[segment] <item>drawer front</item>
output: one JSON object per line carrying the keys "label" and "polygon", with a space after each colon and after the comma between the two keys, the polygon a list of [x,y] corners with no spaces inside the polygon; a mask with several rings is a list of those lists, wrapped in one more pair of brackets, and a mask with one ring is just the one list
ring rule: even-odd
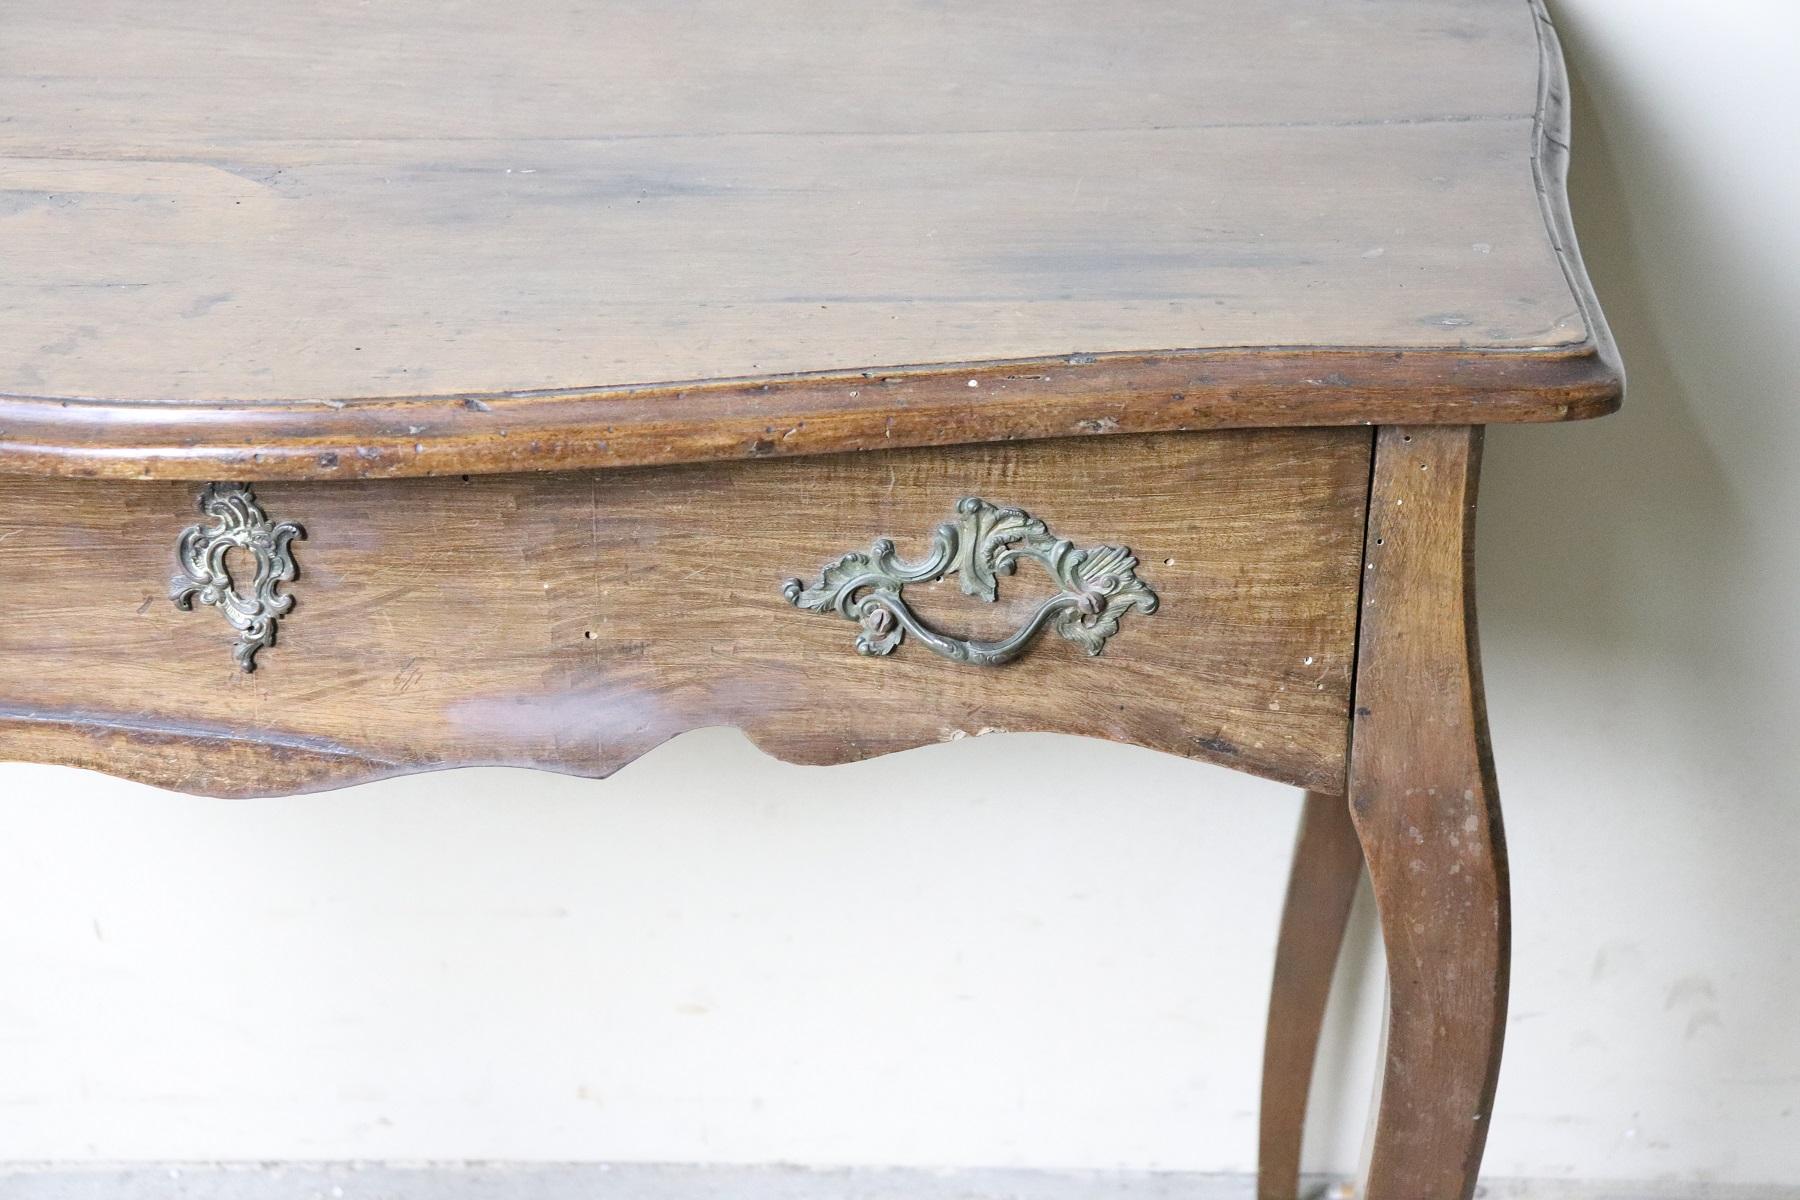
{"label": "drawer front", "polygon": [[[1371,439],[1368,430],[1335,428],[1112,437],[586,473],[220,487],[204,494],[201,485],[0,478],[0,757],[75,764],[196,792],[243,794],[304,790],[432,767],[496,762],[602,776],[681,730],[734,724],[779,758],[812,763],[841,761],[997,730],[1049,730],[1132,742],[1327,791],[1342,786]],[[229,566],[234,597],[204,587],[219,560]],[[873,565],[874,579],[836,596],[832,588]]]}

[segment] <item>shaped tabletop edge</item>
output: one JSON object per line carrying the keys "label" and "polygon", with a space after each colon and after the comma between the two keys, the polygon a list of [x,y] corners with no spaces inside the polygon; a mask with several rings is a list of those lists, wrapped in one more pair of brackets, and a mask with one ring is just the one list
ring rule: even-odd
{"label": "shaped tabletop edge", "polygon": [[1065,355],[600,387],[275,401],[140,400],[0,394],[0,473],[124,479],[348,479],[622,467],[1041,438],[1252,427],[1540,422],[1582,419],[1613,412],[1624,398],[1624,370],[1578,251],[1566,190],[1569,150],[1568,80],[1558,37],[1542,0],[1526,0],[1537,31],[1539,77],[1530,162],[1546,232],[1586,331],[1583,340],[1544,346],[1249,346]]}

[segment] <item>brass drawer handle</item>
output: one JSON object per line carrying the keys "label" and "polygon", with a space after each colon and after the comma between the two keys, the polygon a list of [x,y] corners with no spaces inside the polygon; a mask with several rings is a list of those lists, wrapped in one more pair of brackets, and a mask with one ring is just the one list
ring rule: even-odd
{"label": "brass drawer handle", "polygon": [[[1045,624],[1096,656],[1119,629],[1121,617],[1132,608],[1151,614],[1159,603],[1153,590],[1136,576],[1137,560],[1126,547],[1104,545],[1079,550],[1069,541],[1055,538],[1041,521],[1016,508],[1003,508],[972,496],[959,501],[956,520],[942,524],[933,535],[928,555],[915,563],[898,560],[891,540],[878,538],[867,553],[851,552],[824,568],[818,582],[809,589],[798,579],[787,580],[781,589],[787,601],[804,610],[823,613],[833,611],[862,626],[854,645],[862,655],[888,655],[909,632],[933,651],[951,660],[983,666],[998,666],[1019,656]],[[1021,558],[1039,562],[1062,590],[1042,603],[1018,630],[1000,641],[964,640],[942,634],[922,622],[907,606],[901,592],[907,583],[931,583],[957,571],[963,593],[991,602],[997,598],[997,576],[1012,574]]]}
{"label": "brass drawer handle", "polygon": [[[257,651],[275,642],[277,621],[293,607],[294,596],[277,591],[280,585],[296,579],[297,569],[289,543],[306,536],[301,526],[290,522],[272,523],[247,484],[211,483],[200,492],[199,508],[212,522],[188,527],[180,537],[176,553],[182,571],[170,581],[170,598],[179,609],[190,610],[194,601],[217,608],[239,636],[232,653],[244,672],[254,672]],[[230,572],[226,554],[235,547],[254,559],[254,578],[248,593],[240,591]]]}

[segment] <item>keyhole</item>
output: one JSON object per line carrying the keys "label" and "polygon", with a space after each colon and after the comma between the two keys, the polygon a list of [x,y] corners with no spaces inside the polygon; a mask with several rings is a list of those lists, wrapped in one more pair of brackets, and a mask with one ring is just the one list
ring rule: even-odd
{"label": "keyhole", "polygon": [[255,556],[244,547],[233,544],[227,548],[223,557],[223,563],[234,591],[254,581],[256,571]]}

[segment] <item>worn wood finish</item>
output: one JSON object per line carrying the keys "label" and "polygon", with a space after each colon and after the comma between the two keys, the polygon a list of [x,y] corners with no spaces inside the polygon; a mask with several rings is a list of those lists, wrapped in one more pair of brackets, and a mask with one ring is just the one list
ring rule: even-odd
{"label": "worn wood finish", "polygon": [[1510,927],[1506,855],[1483,702],[1474,616],[1472,558],[1480,429],[1384,428],[1378,432],[1369,515],[1366,576],[1358,651],[1349,792],[1352,814],[1369,867],[1387,952],[1390,997],[1385,1063],[1366,1190],[1366,1200],[1467,1200],[1474,1191],[1497,1079],[1506,1010]]}
{"label": "worn wood finish", "polygon": [[[1623,375],[1579,258],[1566,202],[1568,83],[1541,0],[1155,0],[849,4],[820,0],[549,3],[530,12],[429,0],[258,5],[17,0],[0,46],[0,758],[74,764],[194,792],[289,792],[478,761],[602,775],[681,730],[730,723],[792,762],[831,763],[1001,729],[1101,736],[1209,760],[1310,789],[1282,927],[1265,1060],[1260,1200],[1292,1200],[1319,1022],[1361,859],[1368,861],[1388,952],[1391,1013],[1366,1200],[1467,1200],[1486,1137],[1503,1029],[1509,930],[1505,852],[1484,722],[1468,562],[1481,425],[1594,417],[1619,404]],[[790,608],[780,584],[886,535],[910,555],[967,494],[1029,509],[1078,545],[1129,544],[1162,606],[1129,614],[1099,659],[1052,635],[996,670],[946,662],[912,639],[890,658],[859,658],[850,621]],[[272,519],[306,524],[293,611],[244,675],[220,613],[172,608],[166,583],[202,480],[252,481]],[[987,639],[1007,635],[1052,586],[1029,564],[985,607],[943,583],[906,594],[939,629]]]}
{"label": "worn wood finish", "polygon": [[421,399],[336,406],[164,406],[46,402],[0,396],[0,460],[10,469],[48,475],[127,479],[348,479],[534,470],[549,465],[630,466],[1025,439],[1231,428],[1369,424],[1368,413],[1399,413],[1414,421],[1571,419],[1607,413],[1618,403],[1618,377],[1598,359],[1415,352],[1223,352],[1026,362],[961,369],[860,373],[772,383],[735,383],[574,395],[471,398],[458,407]]}
{"label": "worn wood finish", "polygon": [[[112,485],[0,477],[0,538],[7,564],[0,613],[0,757],[83,765],[186,790],[225,794],[294,791],[461,763],[507,763],[602,775],[685,728],[737,724],[770,753],[797,762],[841,761],[994,730],[1052,730],[1129,741],[1317,788],[1341,788],[1370,434],[1362,430],[1299,430],[1033,443],[631,471],[257,487],[270,518],[304,523],[294,608],[251,676],[238,672],[219,613],[177,611],[165,596],[178,532],[196,519],[193,484]],[[913,556],[966,493],[1027,508],[1076,545],[1128,544],[1163,601],[1155,614],[1131,613],[1099,658],[1047,633],[1018,661],[997,669],[948,662],[911,640],[886,659],[856,655],[853,622],[789,608],[779,585],[886,534]],[[1029,563],[985,606],[944,583],[905,593],[940,628],[992,637],[1011,631],[1055,586]]]}
{"label": "worn wood finish", "polygon": [[1298,1200],[1303,1130],[1318,1046],[1333,975],[1363,865],[1362,851],[1344,796],[1309,792],[1304,800],[1278,940],[1265,1043],[1261,1091],[1257,1200]]}
{"label": "worn wood finish", "polygon": [[1560,58],[1535,6],[1520,0],[1278,0],[1268,3],[831,4],[821,0],[554,8],[521,20],[504,8],[426,3],[142,7],[103,0],[34,0],[9,6],[0,66],[0,471],[120,477],[326,478],[597,467],[1032,437],[1267,425],[1552,420],[1605,413],[1618,401],[1619,373],[1568,233],[1560,175],[1565,129]]}

